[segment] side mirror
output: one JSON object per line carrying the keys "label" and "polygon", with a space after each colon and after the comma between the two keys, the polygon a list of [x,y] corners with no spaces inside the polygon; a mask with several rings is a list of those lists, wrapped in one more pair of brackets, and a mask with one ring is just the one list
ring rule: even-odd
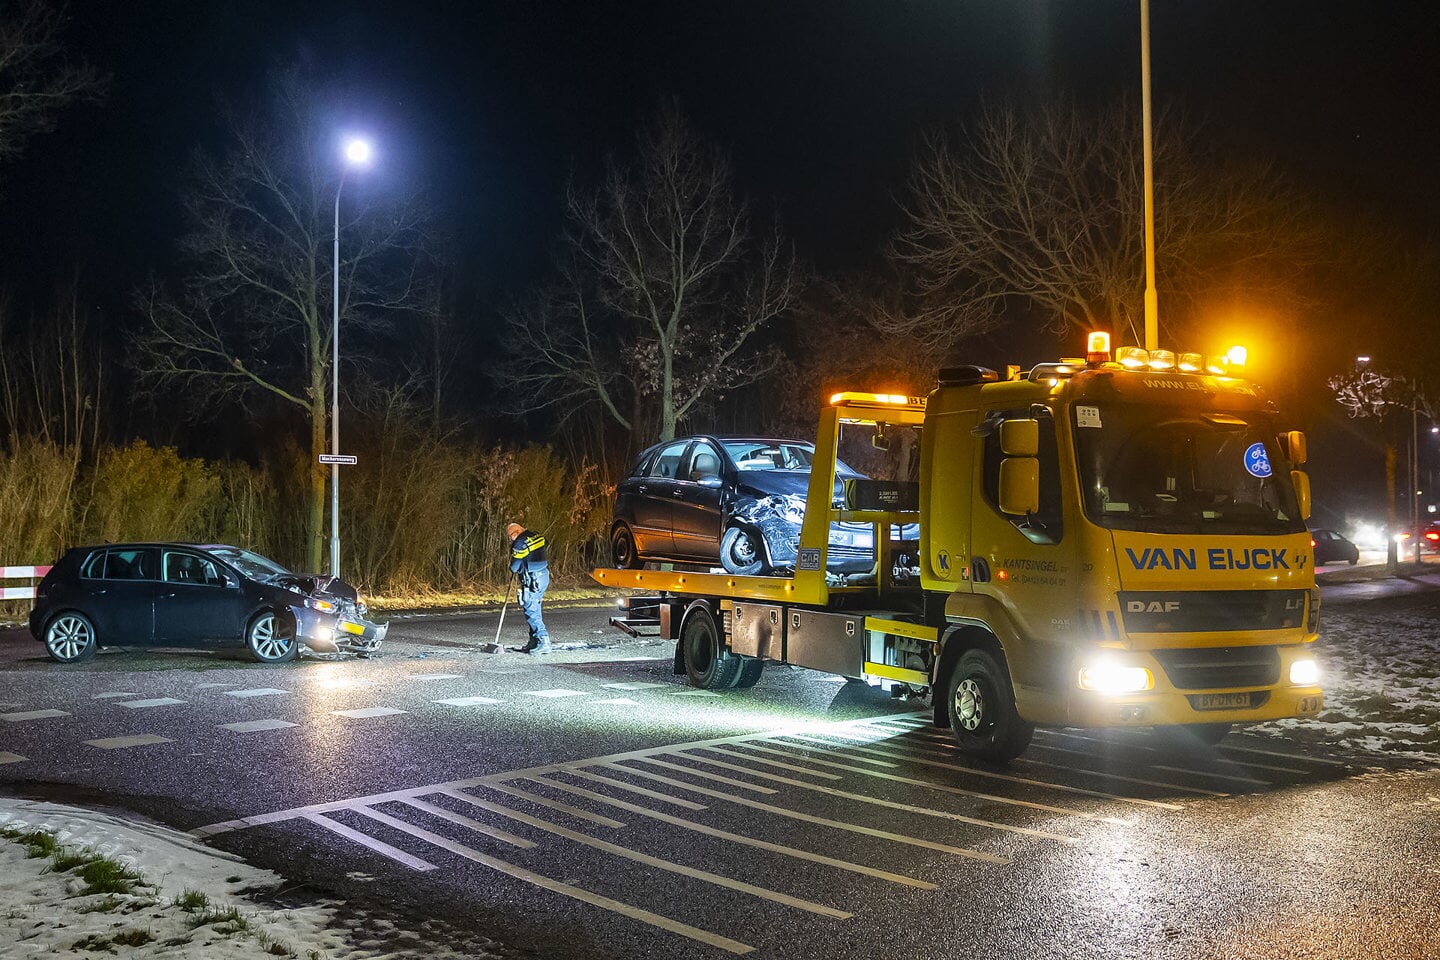
{"label": "side mirror", "polygon": [[1008,457],[1032,458],[1037,456],[1039,449],[1039,421],[1034,419],[1012,419],[1001,422],[1000,435],[1002,452]]}
{"label": "side mirror", "polygon": [[723,481],[721,477],[714,475],[707,475],[702,477],[697,481],[701,486],[717,488],[723,485]]}
{"label": "side mirror", "polygon": [[1292,463],[1297,467],[1307,462],[1307,447],[1305,434],[1298,430],[1292,430],[1285,434],[1287,454]]}
{"label": "side mirror", "polygon": [[999,505],[1002,512],[1008,515],[1025,516],[1039,512],[1039,466],[1037,457],[1008,457],[1001,462],[999,480]]}
{"label": "side mirror", "polygon": [[226,588],[239,588],[240,582],[236,575],[229,571],[222,571],[223,585]]}
{"label": "side mirror", "polygon": [[1291,478],[1301,519],[1308,520],[1311,515],[1311,489],[1308,474],[1301,470],[1291,470]]}

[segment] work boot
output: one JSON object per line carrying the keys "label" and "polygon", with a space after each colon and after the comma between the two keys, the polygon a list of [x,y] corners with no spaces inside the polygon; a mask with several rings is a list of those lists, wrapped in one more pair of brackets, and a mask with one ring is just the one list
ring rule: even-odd
{"label": "work boot", "polygon": [[520,652],[532,655],[542,655],[551,653],[553,649],[548,637],[544,637],[537,640],[532,639],[525,647],[520,648]]}

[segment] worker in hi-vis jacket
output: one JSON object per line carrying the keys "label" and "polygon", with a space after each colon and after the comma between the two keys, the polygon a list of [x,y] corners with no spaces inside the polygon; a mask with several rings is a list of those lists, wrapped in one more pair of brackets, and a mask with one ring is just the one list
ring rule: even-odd
{"label": "worker in hi-vis jacket", "polygon": [[516,649],[520,652],[536,655],[551,653],[549,637],[542,615],[542,602],[550,582],[544,535],[525,529],[521,524],[512,522],[506,525],[506,534],[510,542],[510,570],[517,577],[519,601],[526,618],[529,630],[529,641],[526,646]]}

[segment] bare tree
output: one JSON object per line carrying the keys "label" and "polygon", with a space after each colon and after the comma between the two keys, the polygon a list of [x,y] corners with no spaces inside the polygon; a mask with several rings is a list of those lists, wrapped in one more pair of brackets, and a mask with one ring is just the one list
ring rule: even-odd
{"label": "bare tree", "polygon": [[103,92],[104,82],[91,68],[65,61],[59,42],[59,35],[65,21],[65,5],[48,3],[42,0],[8,3],[0,18],[0,158],[12,156],[21,150],[29,136],[53,129],[58,110],[77,98],[96,98]]}
{"label": "bare tree", "polygon": [[747,205],[736,196],[728,161],[699,141],[672,107],[640,134],[635,159],[627,165],[610,159],[602,183],[594,193],[583,193],[572,183],[567,193],[569,221],[557,282],[508,315],[515,356],[502,373],[523,411],[557,409],[563,418],[597,403],[607,419],[640,440],[652,430],[662,439],[673,438],[679,423],[729,392],[757,383],[774,364],[774,356],[756,348],[756,334],[791,306],[801,283],[793,252],[774,230],[754,237]]}
{"label": "bare tree", "polygon": [[[1143,304],[1143,235],[1142,144],[1135,110],[1122,103],[1090,116],[1065,102],[1022,114],[1015,107],[989,107],[958,145],[940,134],[928,138],[915,167],[904,209],[908,221],[891,248],[896,259],[913,269],[922,306],[908,321],[924,330],[939,331],[978,308],[999,312],[1008,302],[1038,307],[1051,329],[1135,329]],[[1224,161],[1174,118],[1162,118],[1156,134],[1156,244],[1163,308],[1175,315],[1218,288],[1242,285],[1250,297],[1293,298],[1296,278],[1316,257],[1316,236],[1300,203],[1266,168]]]}
{"label": "bare tree", "polygon": [[[332,248],[336,199],[343,175],[334,134],[322,121],[316,97],[290,73],[271,82],[271,112],[265,117],[231,117],[231,144],[221,157],[199,156],[184,203],[193,231],[182,241],[190,272],[178,289],[153,283],[137,297],[147,323],[136,344],[141,372],[175,387],[197,409],[222,400],[247,404],[263,398],[302,414],[310,430],[310,495],[307,558],[313,569],[320,569],[326,473],[315,457],[325,451],[332,328]],[[353,359],[367,336],[379,336],[435,300],[420,272],[426,212],[415,196],[384,195],[355,183],[346,193],[341,215],[340,314],[346,329],[346,356]]]}

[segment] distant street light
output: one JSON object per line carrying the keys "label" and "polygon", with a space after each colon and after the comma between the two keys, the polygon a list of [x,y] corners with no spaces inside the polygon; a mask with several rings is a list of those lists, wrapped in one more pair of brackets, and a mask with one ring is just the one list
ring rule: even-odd
{"label": "distant street light", "polygon": [[[340,301],[339,294],[340,248],[340,198],[346,174],[351,166],[363,166],[369,163],[372,151],[369,142],[359,138],[351,138],[345,143],[344,154],[347,162],[342,170],[335,201],[333,279],[332,392],[331,422],[332,430],[332,453],[337,459],[340,455],[338,403],[339,379]],[[331,488],[332,492],[330,563],[331,577],[340,577],[339,492],[340,464],[338,460],[332,464]]]}

